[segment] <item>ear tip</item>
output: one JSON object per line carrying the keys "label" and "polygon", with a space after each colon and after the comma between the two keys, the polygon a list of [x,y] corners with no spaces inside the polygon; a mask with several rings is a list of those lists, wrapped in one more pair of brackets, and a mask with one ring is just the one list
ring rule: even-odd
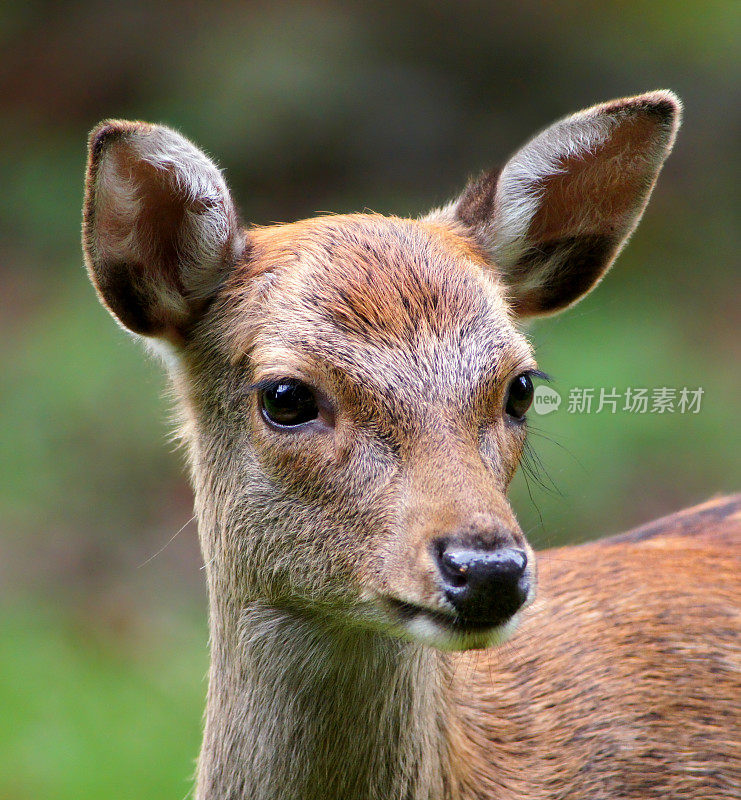
{"label": "ear tip", "polygon": [[644,97],[655,102],[670,106],[676,112],[681,112],[683,105],[681,100],[675,92],[669,89],[658,89],[645,93]]}
{"label": "ear tip", "polygon": [[671,90],[662,89],[650,92],[638,97],[643,101],[638,104],[642,106],[649,112],[655,114],[661,118],[664,122],[672,127],[678,127],[681,122],[681,118],[683,109],[683,105],[679,97]]}
{"label": "ear tip", "polygon": [[596,105],[578,114],[574,118],[610,117],[617,121],[640,118],[653,122],[660,145],[667,155],[672,148],[682,121],[683,103],[673,91],[666,89],[659,89],[640,94],[616,99]]}
{"label": "ear tip", "polygon": [[676,131],[681,121],[683,106],[681,100],[673,91],[666,89],[660,89],[604,103],[594,109],[601,113],[617,113],[639,114],[656,117],[665,126]]}
{"label": "ear tip", "polygon": [[114,119],[100,121],[91,131],[88,138],[88,146],[90,154],[94,158],[100,155],[104,148],[117,139],[130,134],[149,132],[153,126],[145,122]]}
{"label": "ear tip", "polygon": [[650,92],[642,96],[642,101],[638,105],[647,115],[655,118],[662,133],[661,138],[666,155],[672,150],[682,121],[683,105],[679,97],[672,90],[663,89]]}

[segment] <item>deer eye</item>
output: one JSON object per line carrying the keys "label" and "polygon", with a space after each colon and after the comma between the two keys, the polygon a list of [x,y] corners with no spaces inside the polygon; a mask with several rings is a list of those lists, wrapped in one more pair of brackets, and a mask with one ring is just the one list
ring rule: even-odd
{"label": "deer eye", "polygon": [[320,413],[315,395],[311,388],[302,382],[287,379],[276,383],[262,390],[260,396],[261,409],[264,417],[269,423],[281,427],[295,427],[311,421],[317,418]]}
{"label": "deer eye", "polygon": [[517,420],[521,420],[529,408],[532,402],[534,389],[531,377],[528,373],[522,373],[513,379],[509,386],[505,406],[505,410],[507,414]]}

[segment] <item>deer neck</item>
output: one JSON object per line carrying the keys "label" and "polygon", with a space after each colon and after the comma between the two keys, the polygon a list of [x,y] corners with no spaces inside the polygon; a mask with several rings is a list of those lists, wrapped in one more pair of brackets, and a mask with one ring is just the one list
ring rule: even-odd
{"label": "deer neck", "polygon": [[437,651],[362,631],[337,631],[317,620],[256,604],[236,612],[212,603],[211,616],[212,657],[203,746],[200,759],[197,797],[218,800],[245,798],[308,800],[395,798],[406,800],[450,800],[456,796],[451,780],[448,741],[449,718],[445,658]]}

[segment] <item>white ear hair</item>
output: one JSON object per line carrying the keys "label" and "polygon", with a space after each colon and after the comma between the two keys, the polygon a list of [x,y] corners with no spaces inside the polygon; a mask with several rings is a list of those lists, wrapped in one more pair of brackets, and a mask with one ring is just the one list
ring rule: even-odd
{"label": "white ear hair", "polygon": [[500,174],[495,201],[495,211],[491,232],[491,256],[494,262],[502,265],[516,263],[527,246],[527,234],[545,195],[544,183],[547,178],[566,171],[565,162],[572,158],[582,158],[595,151],[607,138],[617,122],[615,117],[595,115],[591,109],[565,118],[546,129],[531,140],[508,161]]}
{"label": "white ear hair", "polygon": [[215,291],[227,269],[241,256],[245,238],[239,235],[237,217],[226,183],[217,167],[205,154],[173,129],[144,123],[112,121],[100,125],[91,136],[85,213],[84,246],[92,278],[105,303],[124,324],[140,333],[156,333],[165,328],[185,324],[191,317],[195,306]]}
{"label": "white ear hair", "polygon": [[470,183],[459,198],[429,217],[435,221],[454,225],[473,239],[507,287],[514,311],[522,315],[548,313],[566,307],[591,289],[605,273],[639,221],[662,166],[673,145],[680,119],[681,103],[670,91],[657,91],[598,105],[570,116],[548,127],[514,154],[499,173],[491,172]]}
{"label": "white ear hair", "polygon": [[[182,269],[181,277],[186,290],[197,293],[208,291],[218,273],[217,264],[223,257],[223,249],[231,234],[233,210],[226,184],[218,168],[204,153],[176,131],[163,126],[152,126],[146,135],[132,136],[127,143],[134,158],[153,167],[180,197],[186,217],[180,231],[179,245]],[[102,158],[98,173],[97,206],[107,205],[115,210],[123,227],[130,231],[119,240],[109,239],[107,244],[119,258],[145,259],[153,242],[137,241],[137,220],[142,211],[142,186],[136,182],[129,165],[114,157]]]}

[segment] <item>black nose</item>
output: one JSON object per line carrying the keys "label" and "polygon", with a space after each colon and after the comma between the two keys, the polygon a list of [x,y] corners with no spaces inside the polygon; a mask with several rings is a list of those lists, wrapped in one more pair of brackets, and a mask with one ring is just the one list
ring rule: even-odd
{"label": "black nose", "polygon": [[443,580],[445,596],[455,609],[462,623],[471,627],[493,627],[509,620],[524,604],[531,584],[526,574],[527,556],[523,550],[512,548],[483,549],[466,546],[454,540],[442,539],[436,544],[436,557],[439,570]]}

